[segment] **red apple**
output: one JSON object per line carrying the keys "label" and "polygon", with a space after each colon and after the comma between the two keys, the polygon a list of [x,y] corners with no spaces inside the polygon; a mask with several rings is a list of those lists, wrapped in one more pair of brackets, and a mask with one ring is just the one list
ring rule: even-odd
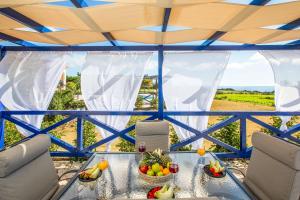
{"label": "red apple", "polygon": [[142,173],[146,174],[148,170],[148,166],[144,165],[145,166],[140,166],[140,168],[139,168]]}

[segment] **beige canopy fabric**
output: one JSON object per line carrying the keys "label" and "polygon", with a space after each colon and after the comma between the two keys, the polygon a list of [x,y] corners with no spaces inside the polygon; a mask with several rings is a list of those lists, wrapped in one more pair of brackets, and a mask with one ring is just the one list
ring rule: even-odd
{"label": "beige canopy fabric", "polygon": [[[289,23],[300,18],[300,1],[260,6],[232,3],[219,0],[103,0],[112,3],[82,8],[70,7],[48,4],[48,2],[54,2],[59,0],[1,0],[0,7],[8,6],[23,15],[46,27],[50,28],[54,32],[44,33],[35,32],[26,30],[27,24],[4,15],[0,13],[0,32],[22,40],[53,44],[70,45],[74,45],[97,42],[107,41],[107,33],[110,33],[112,38],[116,40],[149,44],[173,44],[185,42],[205,40],[209,38],[218,31],[226,32],[218,39],[222,41],[253,44],[260,44],[300,39],[299,30],[282,30],[270,29],[269,26],[276,26]],[[171,8],[170,16],[168,22],[169,29],[165,32],[161,32],[166,8]],[[23,31],[19,29],[23,27]]]}
{"label": "beige canopy fabric", "polygon": [[35,32],[24,31],[10,30],[1,30],[2,33],[18,38],[23,40],[36,42],[45,43],[55,44],[59,44],[59,43],[52,40],[46,37],[41,33]]}
{"label": "beige canopy fabric", "polygon": [[0,30],[7,29],[19,28],[24,27],[24,25],[7,17],[3,15],[0,15]]}
{"label": "beige canopy fabric", "polygon": [[172,11],[169,24],[176,26],[183,26],[193,28],[210,29],[219,30],[235,16],[240,12],[248,6],[246,5],[231,4],[223,3],[210,3],[206,4],[202,4],[189,6],[185,6],[175,7]]}
{"label": "beige canopy fabric", "polygon": [[89,26],[82,21],[78,16],[76,12],[76,10],[81,10],[79,9],[60,6],[44,5],[28,5],[24,6],[21,6],[13,9],[20,13],[41,24],[45,26],[51,26],[49,27],[77,30],[90,30]]}
{"label": "beige canopy fabric", "polygon": [[38,4],[50,2],[57,2],[62,0],[1,0],[0,3],[0,7],[12,7],[21,5],[32,4]]}
{"label": "beige canopy fabric", "polygon": [[107,31],[124,30],[133,29],[144,26],[153,26],[160,25],[162,22],[164,12],[164,8],[150,6],[138,5],[116,4],[108,4],[108,5],[85,8],[86,12],[96,23],[102,29],[107,32]]}
{"label": "beige canopy fabric", "polygon": [[[168,8],[174,7],[180,5],[187,5],[203,3],[217,2],[221,2],[223,0],[104,0],[104,2],[114,2],[118,3],[135,4],[141,4],[155,6],[161,7]],[[103,0],[98,0],[101,1]]]}
{"label": "beige canopy fabric", "polygon": [[239,29],[243,29],[256,28],[274,25],[286,24],[295,20],[299,18],[300,18],[300,1],[297,1],[293,2],[264,6],[260,6],[260,8],[246,19],[235,27],[233,29],[237,30]]}
{"label": "beige canopy fabric", "polygon": [[213,31],[209,30],[197,30],[192,29],[190,30],[174,31],[162,33],[163,32],[146,31],[140,30],[136,30],[120,31],[112,32],[113,35],[120,40],[128,41],[133,42],[140,42],[148,44],[170,44],[186,42],[191,41],[203,40],[213,33]]}

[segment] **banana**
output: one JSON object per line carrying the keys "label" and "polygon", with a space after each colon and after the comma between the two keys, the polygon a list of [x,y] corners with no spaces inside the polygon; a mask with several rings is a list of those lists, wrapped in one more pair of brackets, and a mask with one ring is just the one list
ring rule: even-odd
{"label": "banana", "polygon": [[99,168],[96,168],[93,172],[89,177],[89,178],[93,178],[93,179],[97,178],[98,174],[99,174],[100,170]]}
{"label": "banana", "polygon": [[93,172],[97,169],[97,165],[94,165],[93,167],[85,171],[85,173],[89,175],[93,174]]}

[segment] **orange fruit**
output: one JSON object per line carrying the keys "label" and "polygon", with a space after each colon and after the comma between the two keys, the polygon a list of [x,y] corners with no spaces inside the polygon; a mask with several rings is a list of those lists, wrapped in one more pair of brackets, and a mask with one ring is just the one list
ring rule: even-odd
{"label": "orange fruit", "polygon": [[197,152],[200,156],[204,156],[206,152],[204,148],[199,148],[197,151]]}
{"label": "orange fruit", "polygon": [[107,160],[105,160],[98,163],[98,168],[103,171],[104,170],[107,168],[108,168],[109,164]]}
{"label": "orange fruit", "polygon": [[163,171],[162,171],[164,175],[168,175],[170,172],[168,168],[164,168]]}
{"label": "orange fruit", "polygon": [[163,171],[164,168],[161,166],[160,167],[160,171]]}

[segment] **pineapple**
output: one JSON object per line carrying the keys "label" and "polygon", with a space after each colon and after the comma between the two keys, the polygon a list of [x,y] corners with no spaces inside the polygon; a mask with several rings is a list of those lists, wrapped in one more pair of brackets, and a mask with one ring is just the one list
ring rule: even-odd
{"label": "pineapple", "polygon": [[153,164],[158,163],[164,167],[167,167],[168,163],[170,163],[172,161],[170,157],[166,154],[163,154],[161,150],[160,149],[152,152],[146,152],[143,159],[142,163],[148,165],[148,166],[152,166]]}
{"label": "pineapple", "polygon": [[168,168],[168,163],[171,163],[172,161],[172,159],[167,155],[165,154],[161,156],[161,165],[166,168],[167,166]]}

